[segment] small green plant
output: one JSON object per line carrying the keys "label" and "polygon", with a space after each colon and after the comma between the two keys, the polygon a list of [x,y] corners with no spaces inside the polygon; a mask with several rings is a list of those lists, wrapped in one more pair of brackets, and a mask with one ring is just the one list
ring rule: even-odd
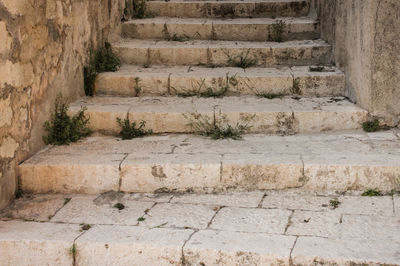
{"label": "small green plant", "polygon": [[230,86],[231,83],[235,81],[235,76],[229,76],[228,72],[224,81],[223,84],[216,88],[210,87],[203,89],[205,86],[205,79],[203,79],[195,85],[192,84],[192,90],[187,90],[176,94],[180,97],[196,97],[194,96],[205,98],[220,98],[224,97],[229,90]]}
{"label": "small green plant", "polygon": [[298,78],[294,78],[293,81],[293,83],[291,91],[294,94],[301,95],[300,83],[300,79]]}
{"label": "small green plant", "polygon": [[119,210],[121,210],[125,209],[125,208],[124,204],[120,203],[116,203],[113,207]]}
{"label": "small green plant", "polygon": [[362,196],[368,197],[381,196],[383,195],[379,190],[375,189],[369,189],[365,190],[362,194]]}
{"label": "small green plant", "polygon": [[77,253],[77,247],[75,243],[74,243],[70,249],[70,254],[74,256],[75,257]]}
{"label": "small green plant", "polygon": [[87,224],[80,224],[81,228],[81,231],[86,231],[90,229],[91,227],[91,225]]}
{"label": "small green plant", "polygon": [[188,125],[194,133],[205,136],[210,137],[213,139],[223,139],[230,138],[236,140],[241,139],[243,134],[247,132],[251,127],[249,124],[254,120],[255,115],[250,116],[242,118],[235,126],[230,125],[226,115],[221,113],[221,110],[218,115],[216,113],[214,109],[213,118],[200,114],[196,112],[184,114],[184,118],[188,120]]}
{"label": "small green plant", "polygon": [[338,208],[341,203],[338,199],[332,199],[334,200],[330,200],[330,206],[334,209]]}
{"label": "small green plant", "polygon": [[127,116],[123,121],[121,118],[117,118],[117,122],[120,126],[121,128],[120,135],[124,140],[129,139],[131,139],[141,137],[152,134],[153,133],[151,129],[149,130],[144,130],[146,122],[145,121],[141,121],[138,127],[135,121],[131,123],[129,118],[127,114]]}
{"label": "small green plant", "polygon": [[77,114],[72,117],[68,116],[68,110],[69,108],[64,98],[60,94],[56,99],[54,112],[51,116],[51,120],[44,123],[44,129],[48,134],[42,138],[46,144],[61,145],[67,145],[72,142],[76,142],[82,138],[89,136],[92,132],[87,126],[90,118],[85,115],[86,108],[82,108]]}
{"label": "small green plant", "polygon": [[258,60],[251,55],[250,54],[250,49],[248,49],[245,53],[243,50],[243,52],[236,56],[232,56],[228,53],[224,53],[227,55],[228,59],[228,65],[236,67],[241,67],[239,68],[245,69],[256,65]]}
{"label": "small green plant", "polygon": [[18,188],[15,193],[15,197],[16,199],[24,197],[23,196],[23,192],[21,188]]}
{"label": "small green plant", "polygon": [[142,90],[142,86],[141,88],[140,83],[141,79],[139,77],[135,77],[135,84],[134,88],[136,97],[138,97],[140,94]]}
{"label": "small green plant", "polygon": [[137,219],[138,221],[139,222],[145,221],[145,218],[144,217],[140,217]]}
{"label": "small green plant", "polygon": [[282,93],[276,93],[260,92],[256,92],[256,96],[257,96],[261,98],[272,99],[278,98],[282,98],[286,95]]}
{"label": "small green plant", "polygon": [[362,128],[363,126],[364,131],[369,132],[375,132],[379,130],[380,124],[378,119],[376,119],[372,121],[367,121],[362,124]]}
{"label": "small green plant", "polygon": [[286,24],[285,22],[281,20],[277,20],[272,26],[272,30],[269,36],[269,40],[271,41],[278,42],[283,42],[284,37],[284,33],[286,29]]}
{"label": "small green plant", "polygon": [[110,43],[106,42],[103,47],[97,50],[91,50],[90,55],[89,63],[84,69],[84,84],[85,94],[88,96],[93,96],[95,93],[95,81],[98,74],[104,72],[114,72],[118,70],[121,65],[119,58],[113,53]]}

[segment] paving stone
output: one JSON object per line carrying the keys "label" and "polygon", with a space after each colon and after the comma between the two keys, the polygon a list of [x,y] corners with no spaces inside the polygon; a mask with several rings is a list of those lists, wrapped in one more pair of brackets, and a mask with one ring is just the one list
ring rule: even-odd
{"label": "paving stone", "polygon": [[285,210],[263,209],[247,209],[241,208],[227,207],[220,210],[212,221],[210,228],[220,230],[232,231],[247,232],[274,233],[272,234],[283,234],[288,223],[288,219],[292,211]]}
{"label": "paving stone", "polygon": [[101,226],[97,225],[87,232],[76,241],[77,251],[76,265],[173,265],[180,265],[182,253],[182,246],[192,233],[192,230],[185,230],[165,228],[161,228],[149,229],[141,227],[123,226]]}
{"label": "paving stone", "polygon": [[400,260],[400,244],[387,241],[377,241],[361,239],[331,239],[312,237],[299,237],[294,248],[291,256],[293,265],[348,265],[359,265],[363,264],[368,265],[385,265],[383,264],[397,265]]}
{"label": "paving stone", "polygon": [[394,208],[395,214],[400,216],[400,196],[395,196],[393,197],[394,203]]}
{"label": "paving stone", "polygon": [[[106,202],[96,202],[96,196],[78,196],[71,199],[71,201],[58,212],[51,220],[53,222],[58,222],[94,224],[106,224],[129,225],[136,225],[138,222],[138,218],[144,215],[146,210],[152,207],[154,203],[150,202],[121,200],[114,200]],[[117,203],[122,203],[126,208],[119,210],[113,206]]]}
{"label": "paving stone", "polygon": [[267,195],[264,199],[262,205],[263,208],[274,208],[295,210],[299,210],[322,211],[330,209],[329,203],[332,198],[324,196],[300,195],[293,195],[286,193],[268,193],[267,191]]}
{"label": "paving stone", "polygon": [[66,202],[70,196],[66,195],[23,195],[22,198],[17,199],[0,213],[0,219],[19,219],[33,221],[39,221],[44,222],[49,220]]}
{"label": "paving stone", "polygon": [[393,217],[388,217],[376,215],[351,215],[345,214],[342,219],[342,223],[340,225],[340,229],[338,237],[348,239],[355,239],[355,238],[371,240],[382,240],[382,241],[400,244],[400,217],[397,216]]}
{"label": "paving stone", "polygon": [[142,226],[151,227],[164,227],[185,228],[205,229],[207,226],[218,209],[218,208],[212,206],[189,204],[180,204],[160,203],[155,206],[144,216],[145,220],[139,224]]}
{"label": "paving stone", "polygon": [[261,200],[265,192],[259,191],[253,192],[234,192],[219,194],[221,193],[215,194],[186,194],[174,196],[171,202],[174,203],[184,203],[201,204],[217,206],[247,207],[257,207]]}
{"label": "paving stone", "polygon": [[186,244],[183,250],[185,261],[190,265],[289,265],[289,257],[290,251],[295,241],[295,237],[285,236],[278,236],[263,234],[236,232],[231,232],[207,230],[197,231]]}
{"label": "paving stone", "polygon": [[71,225],[47,223],[12,221],[0,222],[0,265],[61,265],[73,265],[73,258],[70,252],[74,239],[80,235],[79,226]]}
{"label": "paving stone", "polygon": [[391,196],[376,197],[359,197],[346,196],[342,197],[339,197],[340,204],[336,211],[345,214],[356,214],[373,215],[390,216],[394,216],[393,207],[393,202]]}
{"label": "paving stone", "polygon": [[340,221],[341,216],[340,213],[324,211],[326,212],[303,211],[298,211],[296,210],[291,217],[291,222],[286,232],[287,235],[307,236],[328,237],[333,238],[337,236],[339,231]]}

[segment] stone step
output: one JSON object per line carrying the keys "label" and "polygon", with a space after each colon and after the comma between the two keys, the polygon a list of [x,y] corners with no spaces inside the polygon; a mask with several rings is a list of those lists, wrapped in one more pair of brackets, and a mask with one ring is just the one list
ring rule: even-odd
{"label": "stone step", "polygon": [[144,65],[148,66],[153,65],[203,65],[215,67],[216,66],[234,66],[242,61],[245,64],[250,64],[258,66],[267,67],[277,65],[286,65],[293,66],[317,64],[331,64],[331,46],[322,40],[314,40],[292,41],[280,43],[274,42],[256,42],[234,41],[203,41],[199,40],[182,42],[149,40],[124,40],[113,44],[113,50],[119,57],[123,63],[128,64]]}
{"label": "stone step", "polygon": [[123,140],[113,137],[96,136],[68,146],[48,147],[21,164],[19,168],[20,187],[26,193],[77,193],[94,194],[107,191],[140,192],[168,191],[173,192],[195,191],[200,192],[216,192],[228,190],[247,191],[261,189],[276,189],[299,188],[304,191],[321,192],[342,192],[372,188],[385,192],[400,189],[400,137],[391,131],[368,134],[356,131],[325,134],[305,134],[290,136],[247,135],[241,140],[216,140],[199,136],[187,135],[170,135],[152,136],[130,140]]}
{"label": "stone step", "polygon": [[274,32],[274,28],[278,27],[276,23],[280,20],[286,24],[281,35],[284,41],[299,40],[316,39],[320,36],[317,31],[318,25],[316,21],[308,18],[282,18],[274,19],[264,18],[242,19],[192,19],[170,18],[156,18],[134,20],[124,23],[122,29],[122,34],[125,38],[146,39],[154,39],[184,41],[191,40],[217,40],[240,41],[273,41],[277,36]]}
{"label": "stone step", "polygon": [[[17,200],[2,216],[5,221],[0,221],[0,265],[198,265],[316,265],[399,265],[400,257],[400,196],[366,197],[351,195],[324,195],[306,194],[295,191],[280,192],[268,191],[256,191],[248,193],[198,194],[127,194],[110,192],[99,195],[28,195]],[[117,202],[124,205],[125,209],[119,210],[114,207]],[[340,203],[336,209],[330,205],[332,199]]]}
{"label": "stone step", "polygon": [[249,124],[249,133],[286,134],[305,133],[354,129],[358,129],[367,118],[367,112],[341,97],[333,98],[299,98],[266,99],[254,97],[225,97],[220,99],[191,97],[187,98],[177,97],[102,97],[93,97],[83,98],[72,104],[70,108],[71,113],[77,113],[83,105],[87,108],[87,113],[90,117],[90,126],[93,131],[115,135],[120,132],[120,127],[116,121],[118,117],[123,119],[129,114],[130,120],[136,122],[145,121],[147,128],[152,129],[154,133],[190,133],[194,131],[188,124],[191,120],[184,117],[201,115],[201,119],[212,122],[214,115],[219,122],[227,119],[229,124],[233,126],[237,124]]}
{"label": "stone step", "polygon": [[260,0],[242,1],[238,0],[220,1],[196,1],[173,0],[169,1],[147,1],[147,9],[148,13],[155,16],[189,18],[225,18],[240,17],[244,18],[259,17],[281,17],[285,16],[289,17],[300,16],[304,16],[308,15],[310,4],[308,0]]}
{"label": "stone step", "polygon": [[[226,87],[228,88],[226,95],[230,96],[235,95],[249,95],[270,96],[299,94],[303,96],[340,96],[344,95],[345,83],[345,76],[340,70],[328,66],[321,72],[310,71],[310,67],[299,67],[259,68],[251,68],[244,70],[240,68],[221,68],[153,66],[146,68],[138,66],[128,65],[124,65],[119,71],[99,74],[95,86],[97,94],[104,95],[127,96],[138,96],[181,95],[193,91],[205,92],[209,87],[216,91]],[[139,94],[135,88],[140,90]]]}

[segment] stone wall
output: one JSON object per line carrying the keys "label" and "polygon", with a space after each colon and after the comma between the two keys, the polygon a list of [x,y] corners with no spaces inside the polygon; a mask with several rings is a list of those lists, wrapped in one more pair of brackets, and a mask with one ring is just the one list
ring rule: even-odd
{"label": "stone wall", "polygon": [[314,0],[318,17],[320,18],[322,37],[333,45],[336,65],[346,72],[348,97],[362,107],[370,111],[371,115],[379,118],[390,126],[398,125],[400,113],[400,0]]}
{"label": "stone wall", "polygon": [[4,206],[12,199],[17,188],[18,178],[17,165],[40,149],[44,146],[42,139],[44,122],[49,119],[56,96],[61,93],[72,101],[84,95],[83,82],[83,66],[87,60],[89,48],[103,44],[106,40],[111,41],[119,36],[119,28],[125,3],[123,0],[0,0],[0,176],[0,208]]}

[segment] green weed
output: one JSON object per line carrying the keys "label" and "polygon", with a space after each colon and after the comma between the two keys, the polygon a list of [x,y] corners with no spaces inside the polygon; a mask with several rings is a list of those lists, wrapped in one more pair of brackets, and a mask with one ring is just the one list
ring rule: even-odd
{"label": "green weed", "polygon": [[377,119],[376,119],[372,121],[367,121],[362,124],[362,126],[364,130],[364,131],[369,132],[375,132],[379,130],[380,126],[379,120]]}
{"label": "green weed", "polygon": [[269,36],[269,40],[271,41],[278,42],[283,42],[284,38],[284,33],[286,29],[287,26],[285,22],[281,20],[277,20],[272,26],[272,28],[271,32]]}
{"label": "green weed", "polygon": [[146,122],[145,121],[141,121],[137,127],[136,121],[131,123],[129,117],[127,116],[128,117],[123,120],[121,118],[117,118],[117,122],[120,126],[121,128],[120,135],[124,140],[136,138],[145,136],[153,133],[152,130],[144,130]]}

